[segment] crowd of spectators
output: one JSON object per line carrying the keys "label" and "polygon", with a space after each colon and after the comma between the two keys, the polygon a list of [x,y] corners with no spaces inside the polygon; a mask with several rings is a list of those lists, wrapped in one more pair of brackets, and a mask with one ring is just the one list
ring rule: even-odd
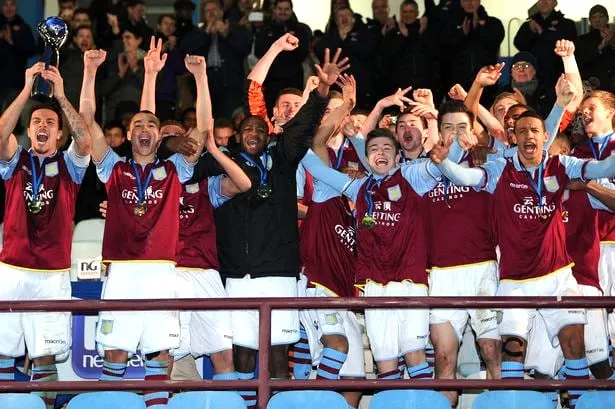
{"label": "crowd of spectators", "polygon": [[[70,26],[70,36],[61,50],[60,70],[65,81],[68,99],[77,106],[83,75],[83,52],[93,49],[106,49],[108,58],[98,74],[97,94],[101,108],[97,115],[109,135],[122,135],[117,141],[117,148],[127,152],[124,126],[137,110],[144,79],[143,59],[151,36],[162,38],[167,62],[158,80],[156,100],[157,114],[161,121],[176,120],[189,127],[194,125],[195,87],[193,77],[187,74],[182,60],[186,54],[205,56],[215,117],[226,123],[238,124],[246,113],[246,75],[276,39],[289,31],[299,39],[299,48],[280,56],[273,64],[264,84],[266,107],[273,107],[279,91],[290,88],[301,89],[309,76],[314,74],[314,65],[323,59],[325,49],[341,48],[350,63],[349,73],[357,79],[357,108],[371,109],[379,99],[409,85],[432,90],[437,104],[455,83],[468,90],[480,67],[497,63],[505,31],[502,22],[489,14],[479,0],[426,0],[422,11],[414,0],[403,0],[398,11],[391,10],[387,0],[372,0],[373,17],[365,19],[353,11],[348,0],[331,0],[331,13],[324,32],[307,27],[294,13],[292,0],[226,0],[203,0],[200,16],[202,21],[197,27],[192,23],[196,5],[191,0],[176,0],[173,5],[174,13],[160,15],[155,24],[147,19],[147,6],[145,0],[92,0],[86,9],[76,0],[58,0],[60,15]],[[521,97],[545,117],[555,100],[554,88],[562,62],[551,52],[557,39],[570,39],[577,43],[577,60],[588,89],[615,90],[615,37],[606,7],[595,5],[589,11],[590,32],[578,33],[574,22],[556,7],[556,0],[539,0],[535,11],[513,37],[519,53],[513,56],[510,66],[510,83],[486,90],[482,101],[489,107],[499,92],[508,91]],[[17,14],[16,0],[3,0],[0,18],[0,110],[4,110],[22,86],[27,60],[43,50],[36,31]],[[76,221],[98,216],[96,204],[87,202],[90,193],[83,193]],[[84,190],[101,188],[86,183]]]}

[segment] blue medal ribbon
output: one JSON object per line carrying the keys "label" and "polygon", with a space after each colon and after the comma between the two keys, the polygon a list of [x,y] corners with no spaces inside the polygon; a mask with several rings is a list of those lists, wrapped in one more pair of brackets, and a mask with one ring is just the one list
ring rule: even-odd
{"label": "blue medal ribbon", "polygon": [[253,159],[253,158],[244,152],[240,152],[240,155],[247,161],[251,164],[256,167],[259,172],[260,185],[264,185],[267,183],[268,175],[266,166],[268,161],[268,154],[266,149],[263,153],[265,165],[264,166],[260,159],[258,161]]}
{"label": "blue medal ribbon", "polygon": [[373,178],[373,175],[369,175],[366,185],[364,197],[367,203],[367,207],[366,216],[372,216],[373,210],[373,195],[374,191],[372,189],[379,185],[379,182]]}
{"label": "blue medal ribbon", "polygon": [[536,193],[538,197],[538,206],[542,206],[543,188],[544,180],[543,182],[544,166],[544,152],[542,157],[540,165],[539,164],[537,175],[538,179],[539,180],[535,181],[532,174],[528,171],[524,164],[519,160],[520,165],[527,174],[529,178],[531,186]]}
{"label": "blue medal ribbon", "polygon": [[608,145],[610,139],[613,135],[613,133],[609,134],[611,135],[606,136],[598,152],[597,152],[591,137],[588,143],[592,151],[593,157],[597,160],[601,160],[604,152],[606,148]]}
{"label": "blue medal ribbon", "polygon": [[346,140],[346,139],[345,136],[340,147],[338,148],[337,152],[335,168],[337,170],[339,170],[342,162],[344,149],[345,148]]}
{"label": "blue medal ribbon", "polygon": [[157,164],[158,160],[157,158],[151,165],[150,169],[146,176],[144,184],[142,181],[139,170],[136,163],[132,160],[130,161],[132,167],[135,174],[136,180],[137,193],[139,204],[142,205],[145,201],[145,193],[150,184],[153,172],[153,167]]}
{"label": "blue medal ribbon", "polygon": [[34,159],[34,155],[30,151],[30,160],[32,176],[32,202],[37,201],[41,184],[44,177],[45,172],[44,163],[44,159],[40,162],[41,168],[41,172],[37,176],[37,172]]}

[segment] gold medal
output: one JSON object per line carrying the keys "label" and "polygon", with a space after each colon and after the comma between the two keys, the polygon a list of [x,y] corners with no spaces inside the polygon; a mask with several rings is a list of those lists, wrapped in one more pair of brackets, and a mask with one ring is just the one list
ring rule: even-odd
{"label": "gold medal", "polygon": [[261,183],[257,189],[257,193],[259,197],[264,198],[264,199],[270,197],[272,190],[271,186],[268,183],[264,182],[262,183]]}
{"label": "gold medal", "polygon": [[138,217],[140,217],[144,216],[147,210],[147,208],[144,203],[140,203],[136,205],[134,209],[134,215]]}
{"label": "gold medal", "polygon": [[41,212],[43,208],[43,203],[41,200],[35,199],[37,200],[32,200],[28,206],[29,211],[33,214],[37,214]]}
{"label": "gold medal", "polygon": [[365,228],[370,229],[374,226],[376,222],[374,218],[370,215],[366,214],[362,220],[362,224]]}

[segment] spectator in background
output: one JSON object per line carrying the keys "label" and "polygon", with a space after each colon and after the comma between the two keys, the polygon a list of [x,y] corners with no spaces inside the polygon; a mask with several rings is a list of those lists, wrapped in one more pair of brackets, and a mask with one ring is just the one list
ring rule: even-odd
{"label": "spectator in background", "polygon": [[185,33],[192,31],[195,29],[192,19],[195,9],[195,5],[193,1],[189,0],[177,0],[174,4],[175,15],[176,21],[176,27],[175,34],[178,39],[181,39]]}
{"label": "spectator in background", "polygon": [[[350,4],[349,0],[331,0],[330,7],[330,16],[325,29],[325,34],[329,34],[337,32],[338,30],[336,19],[336,11],[341,8],[350,8]],[[360,15],[359,18],[360,20]]]}
{"label": "spectator in background", "polygon": [[163,50],[167,55],[167,61],[158,78],[158,83],[156,89],[156,114],[161,121],[175,119],[178,94],[177,76],[186,73],[183,54],[177,46],[176,27],[176,19],[174,15],[168,14],[159,16],[158,21],[156,37],[162,39],[163,43]]}
{"label": "spectator in background", "polygon": [[24,75],[26,68],[27,59],[35,54],[37,49],[32,31],[30,27],[17,13],[17,5],[15,0],[3,0],[0,15],[0,110],[4,110],[14,98],[19,90],[23,89],[24,83]]}
{"label": "spectator in background", "polygon": [[554,86],[561,72],[563,72],[563,66],[560,58],[553,53],[556,41],[560,39],[564,39],[576,41],[577,35],[575,24],[572,20],[565,18],[561,11],[554,11],[557,4],[557,0],[538,0],[538,12],[533,15],[521,26],[514,39],[514,43],[518,50],[531,52],[536,57],[538,66],[538,76],[550,89]]}
{"label": "spectator in background", "polygon": [[[461,84],[465,89],[469,89],[478,71],[484,66],[488,66],[497,63],[500,47],[505,35],[504,27],[499,19],[489,16],[479,0],[461,0],[461,11],[453,16],[441,34],[441,41],[451,52],[451,83],[445,84],[448,88],[457,83]],[[493,89],[487,89],[484,95],[486,105],[491,105],[495,96]],[[553,54],[554,43],[550,51]]]}
{"label": "spectator in background", "polygon": [[361,21],[357,19],[352,10],[347,7],[337,8],[335,16],[337,31],[328,33],[315,45],[315,51],[320,60],[324,60],[325,49],[329,49],[333,52],[338,48],[342,48],[342,55],[349,58],[350,68],[347,75],[354,75],[357,83],[357,106],[362,107],[371,106],[374,98],[373,79],[373,57],[376,50],[377,40]]}
{"label": "spectator in background", "polygon": [[126,2],[126,19],[121,24],[122,27],[128,28],[139,31],[145,41],[141,41],[140,48],[144,50],[148,50],[149,40],[154,34],[154,30],[149,26],[145,20],[145,4],[144,0],[130,0]]}
{"label": "spectator in background", "polygon": [[75,30],[76,29],[81,26],[85,26],[92,27],[92,22],[88,10],[84,8],[78,8],[74,10],[72,20],[70,21],[71,29]]}
{"label": "spectator in background", "polygon": [[590,9],[589,16],[591,27],[589,32],[579,37],[577,43],[577,58],[579,62],[580,71],[584,80],[588,80],[594,78],[598,81],[600,89],[615,92],[615,33],[614,28],[608,25],[609,17],[607,9],[603,6],[599,5],[595,5]]}
{"label": "spectator in background", "polygon": [[[66,51],[60,54],[62,60],[59,67],[62,76],[64,80],[66,98],[75,106],[78,106],[83,76],[83,55],[86,51],[91,50],[96,48],[94,40],[92,28],[86,25],[78,26],[74,31],[74,35]],[[74,16],[78,16],[75,12]]]}
{"label": "spectator in background", "polygon": [[244,83],[245,79],[244,66],[244,58],[250,53],[252,42],[251,32],[244,27],[223,18],[223,8],[218,0],[206,0],[204,4],[205,24],[202,29],[188,33],[183,37],[180,43],[180,48],[184,53],[205,56],[207,63],[207,73],[209,81],[214,117],[230,117],[234,109],[241,105],[244,97]]}
{"label": "spectator in background", "polygon": [[367,18],[366,26],[368,30],[376,39],[377,43],[376,52],[372,61],[372,67],[374,87],[379,97],[383,91],[387,86],[388,79],[385,72],[386,68],[385,66],[386,62],[383,53],[386,46],[385,37],[389,32],[397,29],[397,23],[395,16],[389,17],[390,11],[388,0],[373,0],[371,5],[373,18]]}
{"label": "spectator in background", "polygon": [[138,104],[143,86],[144,73],[143,62],[146,53],[140,47],[143,42],[143,34],[139,31],[132,28],[126,27],[122,34],[122,50],[114,50],[105,65],[107,70],[107,76],[102,82],[100,88],[101,94],[106,100],[105,120],[121,119],[116,116],[116,108],[121,101],[128,101]]}
{"label": "spectator in background", "polygon": [[[280,91],[285,88],[303,89],[303,73],[302,64],[308,55],[311,36],[311,31],[308,26],[293,19],[293,5],[292,0],[276,0],[274,4],[272,20],[268,23],[255,35],[255,54],[259,59],[263,56],[275,41],[286,33],[290,33],[299,39],[299,45],[294,51],[281,53],[271,66],[266,79],[263,85],[266,105],[272,108]],[[269,116],[273,115],[270,110]]]}
{"label": "spectator in background", "polygon": [[390,31],[385,35],[383,45],[383,60],[382,77],[384,86],[378,95],[391,95],[399,88],[403,89],[410,85],[415,89],[420,88],[436,89],[438,83],[438,76],[439,66],[437,60],[438,47],[434,38],[427,34],[427,19],[418,19],[419,13],[418,4],[413,0],[404,0],[400,6],[400,20],[395,29]]}

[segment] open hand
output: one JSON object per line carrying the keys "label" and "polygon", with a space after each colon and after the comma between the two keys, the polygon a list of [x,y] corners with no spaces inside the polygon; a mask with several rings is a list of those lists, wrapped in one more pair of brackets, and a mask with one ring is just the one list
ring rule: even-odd
{"label": "open hand", "polygon": [[322,67],[317,64],[315,66],[319,80],[329,86],[335,84],[339,75],[351,67],[348,63],[348,58],[346,57],[339,61],[342,49],[338,48],[332,60],[330,57],[330,50],[325,48],[324,61]]}
{"label": "open hand", "polygon": [[167,58],[167,54],[162,54],[163,45],[161,37],[156,44],[156,38],[152,35],[150,42],[150,47],[147,54],[144,58],[144,67],[146,73],[158,73],[162,70],[165,65]]}

